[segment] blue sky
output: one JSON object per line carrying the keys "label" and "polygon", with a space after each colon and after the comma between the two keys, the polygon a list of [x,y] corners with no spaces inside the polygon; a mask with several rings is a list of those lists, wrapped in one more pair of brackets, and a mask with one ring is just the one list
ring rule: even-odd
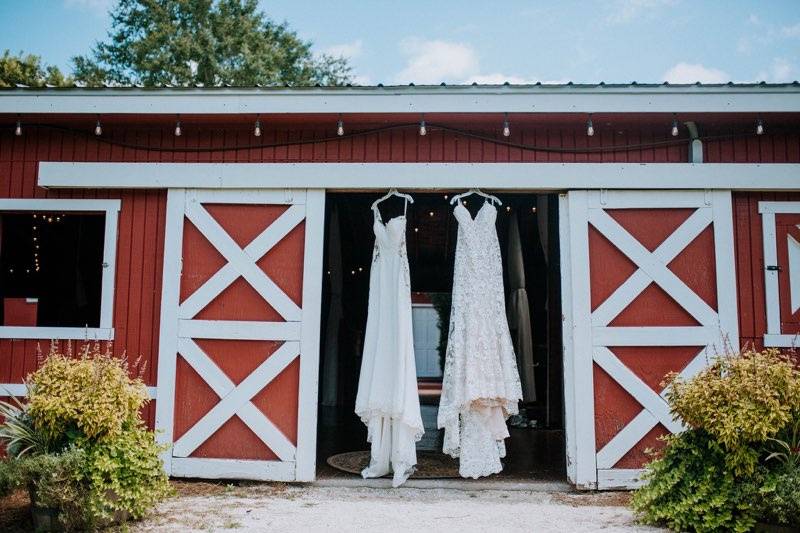
{"label": "blue sky", "polygon": [[[304,38],[314,41],[316,50],[350,57],[357,83],[368,83],[509,82],[630,82],[663,82],[790,81],[800,79],[800,0],[689,0],[523,1],[339,0],[327,1],[274,0],[261,2],[262,9],[275,20],[286,21]],[[23,50],[41,55],[47,61],[69,71],[69,57],[87,52],[95,41],[104,38],[111,24],[107,12],[114,0],[0,0],[0,49]]]}

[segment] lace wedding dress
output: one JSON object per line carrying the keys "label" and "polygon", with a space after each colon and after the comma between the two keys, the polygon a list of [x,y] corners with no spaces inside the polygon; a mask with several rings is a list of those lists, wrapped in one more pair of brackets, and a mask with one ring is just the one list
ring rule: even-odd
{"label": "lace wedding dress", "polygon": [[459,472],[462,477],[477,478],[502,471],[501,459],[505,456],[504,439],[509,436],[505,419],[518,412],[518,402],[522,397],[520,380],[506,316],[500,249],[495,224],[498,210],[487,201],[474,218],[460,202],[453,211],[459,225],[457,239],[451,315],[441,397],[438,415],[438,427],[445,429],[443,452],[459,459]]}
{"label": "lace wedding dress", "polygon": [[398,487],[413,473],[416,462],[416,443],[424,433],[419,401],[413,342],[409,268],[406,250],[406,216],[395,217],[384,225],[378,210],[374,209],[375,219],[374,223],[375,243],[370,275],[368,314],[363,354],[355,411],[368,428],[368,440],[371,444],[370,464],[361,472],[364,478],[381,477],[393,470],[393,486]]}

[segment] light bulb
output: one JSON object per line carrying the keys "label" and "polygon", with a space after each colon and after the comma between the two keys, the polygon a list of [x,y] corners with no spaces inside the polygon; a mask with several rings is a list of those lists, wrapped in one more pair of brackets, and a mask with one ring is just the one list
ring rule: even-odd
{"label": "light bulb", "polygon": [[504,119],[502,133],[504,137],[509,137],[511,133],[510,126],[507,116],[507,112],[504,117]]}
{"label": "light bulb", "polygon": [[21,120],[20,122],[19,119],[16,123],[15,132],[15,136],[21,136],[22,134]]}
{"label": "light bulb", "polygon": [[764,128],[763,121],[760,119],[757,120],[756,133],[758,135],[763,135],[765,130]]}
{"label": "light bulb", "polygon": [[259,119],[257,119],[255,123],[254,130],[254,136],[256,137],[260,137],[262,133],[261,128],[261,124]]}
{"label": "light bulb", "polygon": [[337,136],[343,136],[345,132],[343,124],[343,122],[340,118],[337,122]]}
{"label": "light bulb", "polygon": [[425,120],[424,119],[420,121],[419,134],[421,136],[425,136],[427,133],[427,129]]}
{"label": "light bulb", "polygon": [[99,118],[96,122],[96,124],[94,129],[94,133],[97,137],[98,136],[102,135],[102,129],[101,124]]}
{"label": "light bulb", "polygon": [[593,136],[595,132],[592,121],[591,116],[590,116],[587,122],[587,136]]}
{"label": "light bulb", "polygon": [[174,134],[177,138],[178,137],[182,135],[182,130],[180,120],[178,120],[175,127]]}
{"label": "light bulb", "polygon": [[676,119],[674,119],[672,123],[671,132],[672,137],[677,137],[679,134],[679,130],[678,123]]}

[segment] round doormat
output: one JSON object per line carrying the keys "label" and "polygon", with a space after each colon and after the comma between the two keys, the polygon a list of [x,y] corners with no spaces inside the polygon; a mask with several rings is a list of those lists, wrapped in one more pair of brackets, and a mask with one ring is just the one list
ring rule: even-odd
{"label": "round doormat", "polygon": [[[430,479],[459,478],[458,461],[442,453],[418,451],[417,456],[418,461],[415,472],[410,478],[415,479]],[[360,475],[362,470],[369,464],[370,451],[356,451],[334,455],[327,458],[327,463],[332,467],[345,472]],[[384,477],[391,477],[390,474]]]}

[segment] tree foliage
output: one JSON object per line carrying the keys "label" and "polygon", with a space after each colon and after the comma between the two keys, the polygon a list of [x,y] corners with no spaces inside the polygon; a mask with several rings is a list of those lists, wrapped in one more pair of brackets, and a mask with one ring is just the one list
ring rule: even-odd
{"label": "tree foliage", "polygon": [[90,55],[73,58],[75,79],[91,87],[102,84],[158,86],[164,85],[187,86],[198,84],[205,86],[308,85],[341,85],[349,80],[350,68],[345,59],[313,54],[311,42],[303,40],[284,23],[276,23],[258,9],[257,0],[120,0],[112,12],[112,27],[106,42],[97,42]]}
{"label": "tree foliage", "polygon": [[33,87],[42,87],[46,85],[63,86],[72,85],[72,80],[64,75],[56,66],[43,64],[40,56],[22,53],[13,54],[8,50],[6,50],[0,58],[0,87],[14,87],[18,85],[23,85]]}

